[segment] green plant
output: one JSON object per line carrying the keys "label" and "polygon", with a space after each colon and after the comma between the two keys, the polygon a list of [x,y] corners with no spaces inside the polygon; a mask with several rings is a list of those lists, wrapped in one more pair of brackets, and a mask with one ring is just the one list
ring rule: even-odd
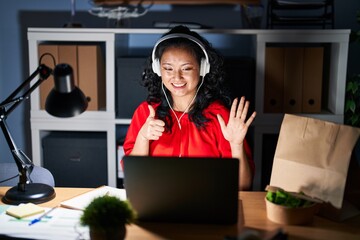
{"label": "green plant", "polygon": [[347,82],[346,89],[346,96],[345,115],[345,124],[352,125],[350,126],[360,127],[360,73],[349,78]]}
{"label": "green plant", "polygon": [[84,226],[88,226],[91,228],[102,229],[106,229],[117,228],[121,225],[129,224],[133,223],[136,219],[136,213],[133,209],[129,201],[125,200],[125,201],[121,200],[117,197],[105,195],[100,197],[95,198],[85,209],[80,219],[80,223]]}

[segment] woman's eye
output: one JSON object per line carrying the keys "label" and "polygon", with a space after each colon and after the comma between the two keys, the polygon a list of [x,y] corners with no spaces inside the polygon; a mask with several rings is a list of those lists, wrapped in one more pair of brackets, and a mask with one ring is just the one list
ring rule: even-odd
{"label": "woman's eye", "polygon": [[168,67],[164,67],[162,68],[166,71],[172,71],[172,68]]}
{"label": "woman's eye", "polygon": [[190,71],[194,69],[191,67],[187,67],[182,69],[184,70],[182,71]]}

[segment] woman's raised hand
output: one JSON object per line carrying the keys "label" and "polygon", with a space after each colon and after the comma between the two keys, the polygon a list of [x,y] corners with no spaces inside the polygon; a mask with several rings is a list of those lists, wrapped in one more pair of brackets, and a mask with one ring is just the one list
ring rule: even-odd
{"label": "woman's raised hand", "polygon": [[245,101],[245,97],[241,97],[240,101],[236,98],[233,102],[231,107],[229,119],[228,123],[226,124],[223,118],[219,115],[217,115],[218,120],[221,127],[222,132],[226,140],[231,144],[236,145],[242,145],[249,127],[253,121],[256,115],[256,112],[253,112],[251,116],[246,120],[247,115],[249,107],[249,101]]}
{"label": "woman's raised hand", "polygon": [[156,119],[155,118],[155,112],[154,108],[150,105],[148,105],[149,110],[150,112],[148,117],[146,121],[140,130],[139,133],[141,137],[147,140],[158,140],[164,131],[166,129],[164,128],[165,124],[162,120]]}

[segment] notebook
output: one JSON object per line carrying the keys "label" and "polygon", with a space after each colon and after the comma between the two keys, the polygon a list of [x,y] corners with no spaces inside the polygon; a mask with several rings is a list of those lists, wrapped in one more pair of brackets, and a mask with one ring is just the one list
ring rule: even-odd
{"label": "notebook", "polygon": [[203,158],[193,158],[134,156],[126,156],[123,158],[124,168],[124,187],[126,191],[127,198],[137,212],[139,222],[140,221],[170,222],[189,223],[214,224],[233,224],[237,222],[238,214],[238,193],[239,163],[237,159]]}

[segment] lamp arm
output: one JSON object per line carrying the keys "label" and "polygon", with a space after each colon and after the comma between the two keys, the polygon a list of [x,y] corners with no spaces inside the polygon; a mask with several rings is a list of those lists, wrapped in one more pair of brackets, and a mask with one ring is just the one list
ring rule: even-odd
{"label": "lamp arm", "polygon": [[[19,171],[19,176],[18,191],[25,191],[25,185],[29,182],[30,178],[29,177],[34,165],[32,161],[28,158],[24,152],[18,149],[11,135],[6,122],[7,117],[23,100],[27,99],[30,94],[45,80],[49,77],[52,71],[50,68],[42,64],[17,88],[16,88],[14,92],[10,94],[8,98],[3,101],[0,105],[0,126],[16,163]],[[22,96],[15,98],[21,90],[29,84],[39,73],[39,78]],[[7,110],[6,107],[10,105],[11,105]]]}
{"label": "lamp arm", "polygon": [[[7,117],[23,100],[27,99],[30,94],[44,81],[51,75],[52,71],[50,68],[43,64],[41,64],[24,82],[9,95],[9,97],[4,100],[0,105],[0,107],[4,109],[5,110],[1,112],[1,116]],[[30,82],[38,75],[39,75],[39,79],[21,96],[17,98],[15,98],[18,94],[23,89],[30,84]],[[4,107],[8,105],[12,105],[7,109]]]}

